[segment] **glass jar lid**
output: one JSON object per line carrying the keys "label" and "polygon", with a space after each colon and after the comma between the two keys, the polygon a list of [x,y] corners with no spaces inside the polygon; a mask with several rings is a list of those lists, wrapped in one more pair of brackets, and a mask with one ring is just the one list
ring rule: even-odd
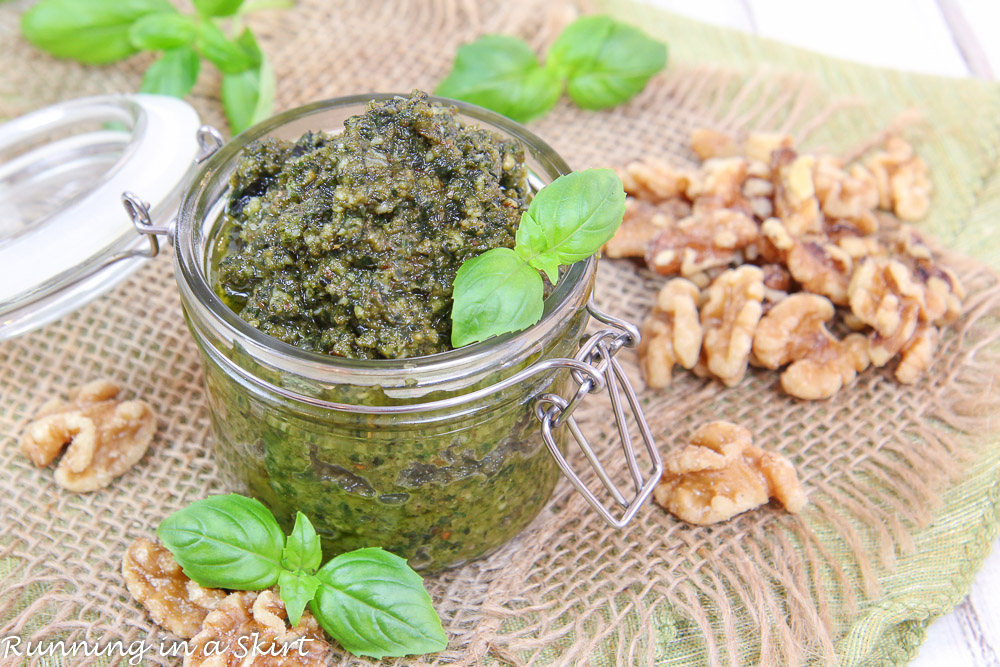
{"label": "glass jar lid", "polygon": [[136,94],[91,97],[67,101],[28,114],[0,126],[0,341],[39,327],[78,308],[120,283],[156,251],[150,240],[138,233],[122,204],[123,193],[134,190],[150,202],[150,224],[164,229],[175,215],[178,201],[190,178],[199,150],[197,112],[183,100],[157,95]]}

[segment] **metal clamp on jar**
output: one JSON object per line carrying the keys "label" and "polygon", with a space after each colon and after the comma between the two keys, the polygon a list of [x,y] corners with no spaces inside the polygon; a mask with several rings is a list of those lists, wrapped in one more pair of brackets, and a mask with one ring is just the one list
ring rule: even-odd
{"label": "metal clamp on jar", "polygon": [[[176,276],[188,326],[200,350],[220,472],[232,488],[261,499],[289,528],[297,510],[309,515],[329,554],[365,546],[381,546],[408,558],[413,567],[430,572],[486,555],[519,533],[546,505],[562,472],[606,521],[620,528],[633,518],[660,478],[662,465],[638,400],[615,354],[639,343],[636,327],[596,310],[592,298],[597,260],[593,257],[570,266],[547,298],[541,320],[528,329],[435,355],[403,359],[377,360],[345,359],[303,350],[259,332],[225,305],[213,289],[213,257],[233,170],[249,142],[268,137],[295,139],[310,130],[337,131],[347,118],[364,112],[367,103],[392,96],[363,95],[325,101],[288,111],[251,128],[220,148],[217,133],[189,118],[190,151],[175,161],[183,187],[174,235]],[[615,417],[630,490],[622,491],[602,464],[573,415],[587,396],[607,390]],[[546,143],[523,127],[495,113],[465,103],[438,100],[456,106],[461,119],[518,140],[524,146],[527,166],[539,187],[571,170]],[[142,186],[129,184],[118,189],[133,225],[151,245],[120,248],[91,266],[93,276],[158,251],[156,236],[173,232],[163,211],[170,202],[159,195],[150,207],[133,192],[148,196]],[[571,438],[579,446],[611,500],[605,505],[566,459]],[[127,108],[140,117],[133,98],[96,98],[90,102]],[[644,458],[633,444],[627,421],[630,412],[643,442]],[[608,328],[584,335],[591,315]],[[137,243],[134,235],[121,243]]]}

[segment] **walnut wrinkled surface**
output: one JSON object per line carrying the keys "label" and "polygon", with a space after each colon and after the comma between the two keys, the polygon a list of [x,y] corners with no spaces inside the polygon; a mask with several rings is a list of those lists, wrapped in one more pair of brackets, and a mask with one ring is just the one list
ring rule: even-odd
{"label": "walnut wrinkled surface", "polygon": [[760,321],[754,338],[753,351],[755,361],[765,368],[776,369],[789,364],[781,376],[782,387],[789,395],[808,400],[819,400],[831,397],[844,386],[853,382],[857,374],[869,365],[867,340],[862,334],[851,334],[841,342],[827,330],[826,323],[833,319],[835,312],[834,305],[827,299],[816,294],[798,293],[788,297],[773,307]]}
{"label": "walnut wrinkled surface", "polygon": [[127,550],[122,561],[122,572],[127,588],[134,598],[148,610],[154,622],[180,637],[186,639],[193,637],[199,632],[206,617],[228,594],[220,589],[203,588],[184,574],[180,566],[166,548],[146,538],[139,538]]}
{"label": "walnut wrinkled surface", "polygon": [[20,450],[40,468],[49,465],[68,444],[55,472],[55,481],[68,491],[87,492],[105,487],[115,478],[123,474],[142,458],[155,432],[156,422],[152,409],[143,401],[118,399],[120,388],[108,380],[97,380],[69,390],[69,401],[53,399],[43,405],[33,421],[28,424],[20,442]]}
{"label": "walnut wrinkled surface", "polygon": [[615,169],[621,179],[626,193],[634,197],[656,203],[677,198],[685,193],[692,177],[692,172],[686,169],[675,167],[663,161],[652,158],[645,158]]}
{"label": "walnut wrinkled surface", "polygon": [[613,237],[603,247],[604,254],[610,258],[645,257],[649,244],[665,229],[675,223],[675,219],[664,212],[658,207],[645,201],[627,197],[625,213],[621,224]]}
{"label": "walnut wrinkled surface", "polygon": [[658,293],[657,302],[642,327],[640,344],[638,350],[641,371],[648,386],[658,388],[666,387],[670,382],[673,366],[678,365],[691,370],[697,363],[701,349],[703,332],[699,317],[698,305],[699,293],[698,287],[691,282],[682,278],[676,278],[667,282]]}
{"label": "walnut wrinkled surface", "polygon": [[[193,637],[190,643],[191,652],[184,659],[184,667],[307,667],[324,665],[329,648],[322,631],[309,611],[303,612],[299,624],[293,628],[288,627],[284,604],[276,592],[270,589],[257,592],[234,592],[221,601],[215,610],[206,616],[201,631]],[[255,643],[258,650],[253,650]]]}
{"label": "walnut wrinkled surface", "polygon": [[930,367],[939,339],[938,329],[929,325],[921,325],[901,350],[901,357],[895,372],[896,379],[902,384],[914,384],[925,371]]}
{"label": "walnut wrinkled surface", "polygon": [[678,274],[688,278],[711,268],[727,266],[741,260],[740,252],[755,241],[759,234],[757,225],[752,219],[739,212],[723,208],[709,210],[694,214],[664,229],[649,246],[646,257],[648,266],[659,274],[670,275]]}
{"label": "walnut wrinkled surface", "polygon": [[754,266],[745,265],[735,269],[727,270],[712,282],[708,290],[707,299],[701,310],[701,320],[703,331],[703,353],[708,370],[728,386],[738,384],[745,374],[755,331],[762,314],[762,303],[765,291],[763,270]]}
{"label": "walnut wrinkled surface", "polygon": [[854,272],[849,288],[849,301],[852,313],[861,321],[874,329],[870,343],[870,355],[872,364],[880,368],[899,353],[915,332],[920,313],[924,306],[924,296],[923,291],[908,268],[898,260],[868,259],[861,263]]}
{"label": "walnut wrinkled surface", "polygon": [[691,444],[668,454],[664,460],[664,473],[654,492],[655,501],[676,517],[693,524],[706,525],[723,521],[768,502],[769,498],[775,498],[790,512],[797,513],[807,504],[807,497],[790,463],[782,456],[764,451],[753,445],[751,433],[745,428],[728,422],[716,421],[702,426],[693,434]]}

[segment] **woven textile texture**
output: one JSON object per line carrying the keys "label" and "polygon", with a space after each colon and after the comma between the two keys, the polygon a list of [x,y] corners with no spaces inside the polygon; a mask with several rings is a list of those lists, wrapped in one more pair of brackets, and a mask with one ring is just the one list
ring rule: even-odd
{"label": "woven textile texture", "polygon": [[[671,64],[636,100],[608,112],[579,111],[566,102],[531,127],[577,167],[617,164],[648,153],[690,163],[686,135],[695,126],[789,130],[806,146],[848,153],[912,106],[925,118],[911,129],[915,144],[932,168],[936,194],[926,229],[961,253],[947,257],[969,290],[965,317],[946,333],[931,371],[914,387],[898,386],[888,369],[864,372],[854,386],[828,401],[805,404],[782,395],[776,373],[754,370],[734,389],[682,373],[668,391],[642,391],[641,398],[662,453],[681,442],[701,423],[722,417],[751,428],[757,443],[791,457],[812,499],[799,518],[766,506],[712,528],[687,526],[650,504],[623,532],[610,529],[565,482],[547,509],[525,533],[487,559],[427,579],[451,642],[447,652],[388,663],[402,665],[667,665],[902,664],[914,654],[928,622],[960,602],[998,530],[1000,454],[987,428],[1000,412],[997,377],[1000,324],[1000,285],[989,267],[1000,255],[1000,234],[989,234],[1000,215],[1000,88],[983,82],[946,80],[870,69],[701,24],[619,0],[577,6],[549,0],[299,1],[293,10],[260,13],[251,20],[278,73],[277,111],[322,98],[371,91],[431,90],[446,72],[457,45],[487,31],[519,34],[541,51],[579,11],[605,10],[639,25],[671,45]],[[196,499],[223,490],[217,479],[197,352],[183,324],[168,250],[112,293],[40,331],[0,345],[0,638],[106,642],[169,639],[126,592],[120,574],[121,555],[132,539],[152,535],[162,517]],[[44,400],[77,383],[108,376],[158,409],[161,423],[153,446],[138,466],[104,490],[83,496],[64,492],[17,451],[23,424]],[[65,98],[138,89],[146,55],[108,67],[84,67],[43,55],[19,38],[17,20],[29,2],[14,0],[0,7],[0,118],[9,118]],[[621,317],[641,322],[660,280],[627,263],[601,262],[597,305]],[[223,127],[216,74],[207,67],[191,99],[205,121]],[[605,405],[584,407],[581,423],[607,458],[615,447]],[[364,665],[370,662],[336,653],[333,664]],[[65,664],[108,663],[108,659],[76,657]],[[148,664],[177,664],[179,660],[147,656]],[[642,389],[633,356],[625,367]]]}

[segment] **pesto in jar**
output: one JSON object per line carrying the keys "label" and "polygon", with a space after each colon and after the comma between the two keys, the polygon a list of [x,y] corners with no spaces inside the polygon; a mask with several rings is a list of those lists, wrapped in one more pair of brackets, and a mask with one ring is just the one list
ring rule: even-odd
{"label": "pesto in jar", "polygon": [[301,348],[349,358],[378,359],[422,356],[450,350],[452,283],[462,262],[495,247],[513,247],[517,227],[529,196],[522,145],[485,129],[459,123],[454,109],[431,103],[423,92],[408,96],[370,103],[365,113],[348,119],[341,134],[308,133],[295,142],[269,139],[248,145],[232,177],[224,230],[217,253],[217,292],[234,311],[260,331]]}
{"label": "pesto in jar", "polygon": [[[413,358],[449,350],[452,280],[463,261],[491,248],[513,245],[517,225],[530,197],[523,147],[517,140],[459,121],[455,110],[430,103],[423,93],[371,102],[364,113],[346,120],[341,134],[309,133],[294,141],[267,139],[246,144],[230,178],[230,199],[211,237],[217,239],[210,259],[213,287],[231,309],[260,331],[306,350],[359,359]],[[230,487],[266,503],[288,531],[298,510],[308,515],[321,538],[326,556],[361,547],[380,546],[407,559],[412,567],[427,573],[484,556],[517,535],[545,506],[559,477],[559,469],[543,443],[533,409],[534,397],[547,392],[568,393],[566,371],[538,374],[513,387],[450,409],[393,414],[362,414],[324,408],[251,386],[231,370],[230,364],[279,387],[327,401],[351,405],[390,406],[448,398],[490,386],[543,359],[572,356],[586,327],[588,286],[552,333],[510,364],[502,347],[490,353],[497,366],[465,387],[402,399],[397,386],[340,382],[332,370],[331,381],[318,384],[283,369],[262,365],[239,343],[213,343],[191,308],[188,321],[201,349],[219,470]],[[563,448],[565,428],[553,434]]]}

